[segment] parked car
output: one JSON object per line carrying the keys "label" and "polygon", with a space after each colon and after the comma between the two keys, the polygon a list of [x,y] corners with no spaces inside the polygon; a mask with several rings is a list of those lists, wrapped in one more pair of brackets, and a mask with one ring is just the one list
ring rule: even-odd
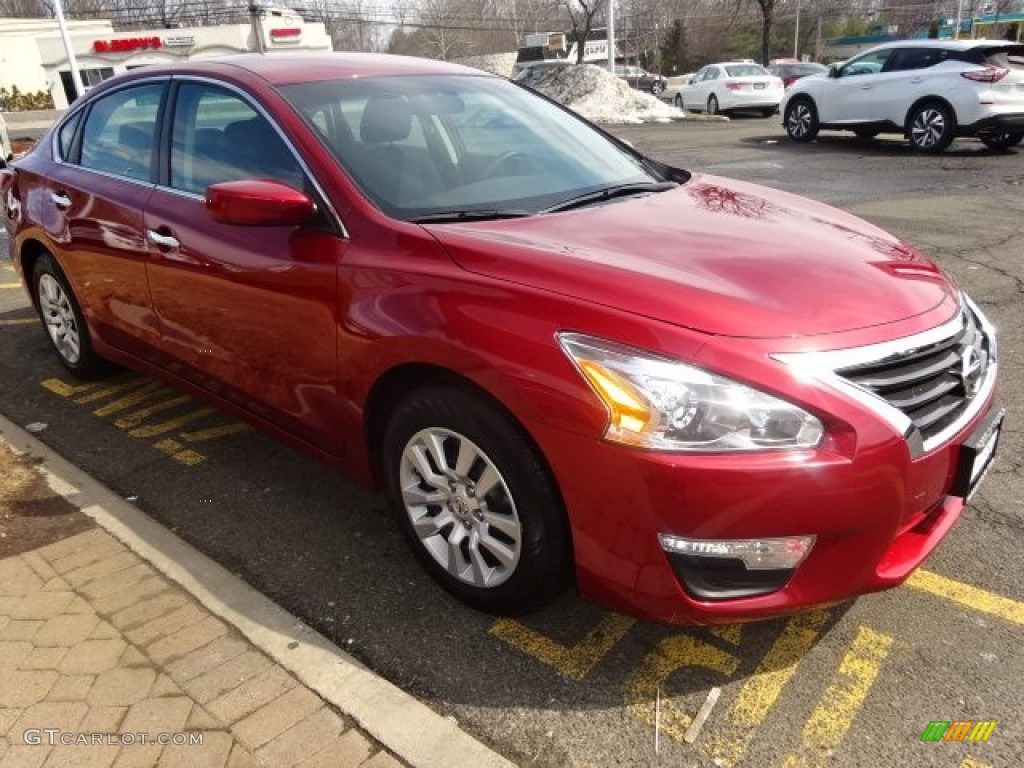
{"label": "parked car", "polygon": [[980,309],[933,263],[911,246],[850,214],[773,189],[677,169],[648,158],[567,110],[504,79],[446,63],[380,55],[326,54],[295,56],[252,55],[147,67],[105,81],[73,105],[31,153],[0,173],[10,252],[59,361],[75,376],[99,376],[111,361],[155,375],[238,416],[371,485],[380,485],[414,553],[437,583],[468,603],[490,611],[519,612],[545,604],[574,579],[583,596],[654,621],[714,623],[776,616],[901,584],[949,532],[994,457],[1003,414],[994,404],[997,370],[996,334]]}
{"label": "parked car", "polygon": [[783,95],[782,79],[768,73],[764,67],[752,62],[725,62],[705,66],[697,72],[690,84],[680,89],[680,107],[690,111],[703,111],[713,115],[739,109],[755,110],[767,117],[776,112]]}
{"label": "parked car", "polygon": [[13,158],[12,149],[7,128],[6,122],[2,114],[0,114],[0,167],[4,167],[9,160]]}
{"label": "parked car", "polygon": [[808,78],[797,81],[787,90],[783,106],[784,124],[789,137],[798,142],[812,141],[821,129],[851,131],[861,138],[872,138],[881,133],[903,134],[915,150],[927,153],[942,153],[956,137],[976,137],[993,149],[1005,149],[1020,143],[1024,135],[1024,45],[998,40],[913,40],[884,44],[831,68],[827,78]]}
{"label": "parked car", "polygon": [[828,67],[823,64],[811,62],[790,61],[771,64],[766,68],[769,73],[780,78],[783,82],[784,87],[788,87],[801,78],[813,75],[828,75]]}
{"label": "parked car", "polygon": [[634,89],[646,91],[658,96],[665,91],[667,80],[660,75],[649,72],[638,66],[624,65],[615,65],[615,75],[625,81]]}
{"label": "parked car", "polygon": [[681,89],[685,86],[690,84],[696,73],[691,72],[680,75],[667,78],[665,91],[662,93],[661,98],[670,102],[682,109]]}

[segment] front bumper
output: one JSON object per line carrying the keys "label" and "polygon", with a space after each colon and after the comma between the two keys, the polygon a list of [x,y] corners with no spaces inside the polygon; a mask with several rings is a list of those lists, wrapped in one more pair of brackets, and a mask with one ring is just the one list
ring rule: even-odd
{"label": "front bumper", "polygon": [[[565,432],[543,434],[542,438],[564,494],[573,529],[578,586],[582,596],[645,619],[672,624],[711,624],[772,618],[900,585],[935,548],[958,519],[965,501],[949,493],[956,478],[961,446],[987,417],[992,401],[946,445],[914,460],[901,436],[858,450],[855,459],[824,448],[796,453],[707,456],[651,453]],[[678,559],[661,549],[658,533],[710,540],[815,535],[816,541],[806,559],[769,594],[720,600],[703,600],[685,587]]]}

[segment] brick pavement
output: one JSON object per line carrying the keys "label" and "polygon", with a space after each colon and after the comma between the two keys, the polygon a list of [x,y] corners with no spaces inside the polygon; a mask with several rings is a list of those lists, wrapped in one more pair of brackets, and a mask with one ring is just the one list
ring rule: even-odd
{"label": "brick pavement", "polygon": [[[102,529],[96,528],[36,550],[0,561],[0,768],[173,766],[206,767],[398,768],[403,764],[244,638]],[[124,743],[143,731],[153,740],[159,733],[202,735],[202,744],[180,744]],[[39,734],[40,744],[25,743],[28,729],[59,729],[64,739],[99,738],[102,744],[62,744],[60,735]]]}

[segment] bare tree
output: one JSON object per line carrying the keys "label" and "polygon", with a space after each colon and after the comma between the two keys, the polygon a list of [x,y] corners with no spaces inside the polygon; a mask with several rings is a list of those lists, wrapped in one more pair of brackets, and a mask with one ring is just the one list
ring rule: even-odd
{"label": "bare tree", "polygon": [[466,22],[466,3],[461,0],[423,0],[420,11],[421,37],[427,45],[429,55],[445,61],[473,54],[476,48],[471,29]]}
{"label": "bare tree", "polygon": [[761,63],[767,65],[771,57],[771,39],[772,27],[776,5],[776,0],[755,0],[761,14],[762,18],[761,51]]}
{"label": "bare tree", "polygon": [[304,19],[323,23],[335,50],[372,52],[382,49],[382,39],[383,27],[373,16],[373,8],[367,0],[305,0],[302,12]]}
{"label": "bare tree", "polygon": [[599,12],[603,12],[605,5],[605,0],[562,0],[562,5],[569,17],[571,27],[570,34],[576,45],[576,59],[578,64],[583,64],[585,53],[585,46],[593,26],[595,18]]}

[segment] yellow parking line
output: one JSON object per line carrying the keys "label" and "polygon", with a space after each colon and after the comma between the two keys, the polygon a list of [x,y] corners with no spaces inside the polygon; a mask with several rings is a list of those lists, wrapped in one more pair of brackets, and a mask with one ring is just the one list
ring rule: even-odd
{"label": "yellow parking line", "polygon": [[955,581],[926,570],[917,570],[906,582],[909,586],[962,605],[968,608],[990,614],[1024,627],[1024,603],[1013,600],[961,582]]}
{"label": "yellow parking line", "polygon": [[129,414],[119,419],[114,422],[115,426],[122,429],[129,429],[137,426],[151,415],[182,405],[191,401],[190,397],[186,395],[181,395],[149,406]]}
{"label": "yellow parking line", "polygon": [[724,730],[710,741],[705,750],[718,766],[729,768],[736,764],[743,755],[758,726],[762,723],[794,673],[798,664],[815,643],[829,616],[828,611],[816,611],[791,618],[762,660],[754,674],[745,682],[726,714]]}
{"label": "yellow parking line", "polygon": [[167,394],[169,390],[156,381],[148,381],[140,388],[129,394],[108,403],[93,411],[94,415],[101,417],[108,416],[139,404],[150,398],[155,394],[159,396]]}
{"label": "yellow parking line", "polygon": [[107,398],[124,391],[128,391],[145,385],[147,380],[131,373],[127,373],[108,380],[105,386],[98,389],[94,389],[88,385],[81,385],[82,396],[76,398],[75,403],[84,404]]}
{"label": "yellow parking line", "polygon": [[35,324],[39,322],[39,318],[29,318],[23,319],[0,320],[0,326],[11,326]]}
{"label": "yellow parking line", "polygon": [[582,680],[594,665],[598,663],[635,623],[635,620],[615,614],[608,614],[579,643],[569,646],[559,643],[513,619],[499,619],[490,627],[489,633],[554,668],[567,677],[574,680]]}
{"label": "yellow parking line", "polygon": [[251,428],[246,424],[238,422],[217,427],[213,427],[193,432],[185,432],[179,433],[179,438],[189,444],[201,442],[250,431]]}
{"label": "yellow parking line", "polygon": [[13,289],[20,288],[23,286],[19,281],[14,283],[0,283],[0,289]]}
{"label": "yellow parking line", "polygon": [[828,765],[834,752],[846,734],[863,703],[888,654],[893,641],[892,637],[865,626],[860,626],[856,637],[841,662],[840,666],[804,727],[801,744],[784,762],[784,768],[811,768]]}
{"label": "yellow parking line", "polygon": [[191,449],[184,449],[182,445],[173,439],[165,439],[155,444],[156,448],[177,461],[190,467],[195,466],[201,463],[205,460],[205,456]]}
{"label": "yellow parking line", "polygon": [[960,763],[959,768],[992,768],[989,764],[972,757],[967,757]]}
{"label": "yellow parking line", "polygon": [[156,437],[177,429],[189,423],[217,413],[214,408],[202,408],[175,418],[156,424],[144,426],[133,429],[128,433],[133,437],[142,438]]}

